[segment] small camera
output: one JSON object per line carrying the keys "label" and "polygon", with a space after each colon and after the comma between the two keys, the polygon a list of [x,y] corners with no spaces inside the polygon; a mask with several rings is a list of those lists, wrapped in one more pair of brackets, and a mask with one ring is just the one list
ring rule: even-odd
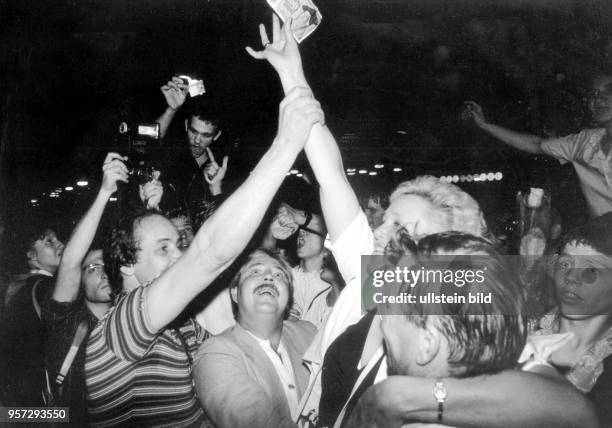
{"label": "small camera", "polygon": [[129,125],[125,121],[119,124],[119,133],[123,135],[127,136],[129,152],[126,164],[130,175],[135,178],[135,181],[139,184],[143,184],[154,179],[154,171],[160,169],[153,166],[151,160],[151,155],[155,150],[160,137],[160,127],[159,123],[138,123],[134,125]]}

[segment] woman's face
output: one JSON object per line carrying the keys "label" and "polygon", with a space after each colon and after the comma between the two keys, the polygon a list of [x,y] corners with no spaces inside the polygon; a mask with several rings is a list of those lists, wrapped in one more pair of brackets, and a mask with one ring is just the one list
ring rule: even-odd
{"label": "woman's face", "polygon": [[612,315],[612,258],[600,253],[588,245],[571,243],[564,247],[556,264],[554,277],[557,302],[562,315],[566,318],[579,319],[588,318],[597,315]]}

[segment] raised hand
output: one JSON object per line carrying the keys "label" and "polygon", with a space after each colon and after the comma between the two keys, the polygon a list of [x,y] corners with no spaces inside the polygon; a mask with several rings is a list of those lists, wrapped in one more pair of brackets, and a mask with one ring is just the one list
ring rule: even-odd
{"label": "raised hand", "polygon": [[129,178],[128,170],[124,163],[127,158],[120,155],[114,152],[109,152],[106,156],[102,167],[103,173],[103,178],[101,188],[101,190],[109,193],[109,195],[113,193],[117,190],[117,181],[128,182]]}
{"label": "raised hand", "polygon": [[462,120],[472,120],[479,126],[486,124],[486,119],[482,107],[474,101],[466,101],[464,104],[464,109],[462,113]]}
{"label": "raised hand", "polygon": [[312,126],[316,123],[324,124],[324,114],[318,101],[314,98],[310,89],[302,87],[294,87],[280,104],[278,133],[276,139],[283,145],[297,150],[298,151],[302,149],[309,137]]}
{"label": "raised hand", "polygon": [[228,156],[224,156],[221,167],[218,165],[211,150],[207,146],[206,150],[210,161],[204,170],[204,177],[207,183],[212,186],[219,184],[220,185],[227,171]]}
{"label": "raised hand", "polygon": [[173,78],[160,88],[160,89],[166,100],[168,107],[173,110],[177,110],[184,104],[188,90],[188,85],[184,83],[182,79],[177,77],[173,77]]}
{"label": "raised hand", "polygon": [[270,41],[264,25],[259,25],[260,36],[263,49],[259,51],[255,51],[252,47],[246,47],[246,51],[254,58],[259,60],[264,59],[270,63],[279,75],[286,95],[295,86],[307,86],[303,71],[301,59],[297,43],[292,34],[290,28],[290,22],[286,23],[281,30],[280,19],[275,15],[273,15],[272,30],[272,43]]}
{"label": "raised hand", "polygon": [[139,185],[139,195],[141,200],[147,209],[159,209],[159,204],[162,198],[163,194],[163,186],[159,178],[161,174],[160,172],[156,170],[153,175],[153,179],[147,183]]}

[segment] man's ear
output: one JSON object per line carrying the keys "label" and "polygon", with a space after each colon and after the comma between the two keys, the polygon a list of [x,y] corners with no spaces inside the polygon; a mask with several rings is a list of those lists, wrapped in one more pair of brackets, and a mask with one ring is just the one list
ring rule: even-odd
{"label": "man's ear", "polygon": [[222,132],[223,131],[219,130],[215,137],[214,136],[213,141],[215,141],[221,136]]}
{"label": "man's ear", "polygon": [[230,288],[230,296],[232,301],[237,304],[237,288],[239,287],[232,287],[234,288]]}
{"label": "man's ear", "polygon": [[36,250],[32,249],[30,249],[26,254],[28,261],[33,262],[38,260],[38,258]]}
{"label": "man's ear", "polygon": [[186,119],[185,119],[184,123],[185,131],[187,131],[188,130],[189,122],[190,119],[188,118]]}
{"label": "man's ear", "polygon": [[135,273],[133,265],[128,265],[126,266],[122,266],[120,267],[120,271],[123,275],[128,276],[133,276]]}
{"label": "man's ear", "polygon": [[427,322],[426,326],[420,330],[418,349],[416,356],[416,363],[421,366],[424,366],[432,362],[436,357],[440,351],[442,337],[440,332],[431,322]]}

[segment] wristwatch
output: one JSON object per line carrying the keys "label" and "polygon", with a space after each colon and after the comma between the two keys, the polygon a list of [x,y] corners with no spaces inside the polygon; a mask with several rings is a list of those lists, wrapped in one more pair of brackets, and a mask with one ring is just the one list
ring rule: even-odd
{"label": "wristwatch", "polygon": [[433,388],[433,395],[436,400],[438,404],[438,417],[437,419],[438,423],[441,423],[443,418],[443,413],[444,407],[443,409],[444,402],[447,396],[447,390],[443,383],[441,379],[437,379],[435,384]]}

